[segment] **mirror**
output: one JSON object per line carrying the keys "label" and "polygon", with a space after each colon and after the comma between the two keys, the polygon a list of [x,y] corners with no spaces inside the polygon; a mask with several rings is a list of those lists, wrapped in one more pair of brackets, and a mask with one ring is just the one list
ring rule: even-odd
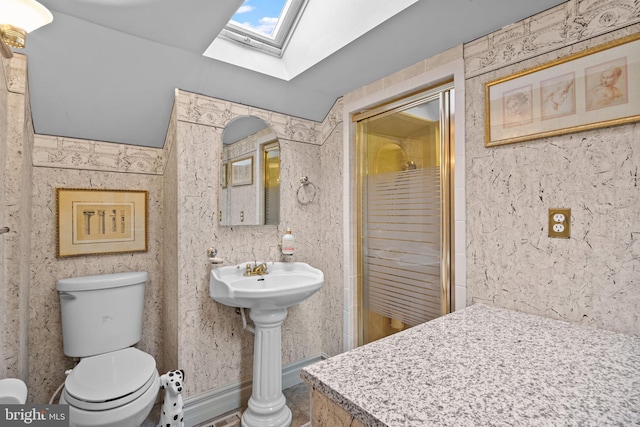
{"label": "mirror", "polygon": [[280,213],[280,151],[277,136],[267,123],[258,117],[243,116],[235,119],[226,126],[222,135],[222,148],[221,152],[219,204],[220,208],[219,217],[220,225],[226,226],[249,225],[278,225]]}

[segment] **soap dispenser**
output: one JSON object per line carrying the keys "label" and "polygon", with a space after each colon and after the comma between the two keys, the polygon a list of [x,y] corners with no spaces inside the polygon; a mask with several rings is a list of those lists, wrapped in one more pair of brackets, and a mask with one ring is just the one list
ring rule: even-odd
{"label": "soap dispenser", "polygon": [[290,228],[287,228],[285,233],[282,238],[282,254],[287,255],[293,255],[295,246],[295,239],[292,233],[291,232]]}

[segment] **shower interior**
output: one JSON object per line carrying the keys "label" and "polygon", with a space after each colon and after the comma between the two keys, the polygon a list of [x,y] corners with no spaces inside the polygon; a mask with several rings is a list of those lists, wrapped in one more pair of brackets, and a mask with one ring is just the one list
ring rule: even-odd
{"label": "shower interior", "polygon": [[354,117],[356,123],[358,218],[358,291],[359,345],[368,343],[448,313],[452,303],[453,249],[452,222],[453,133],[454,111],[452,85],[444,85],[373,109]]}

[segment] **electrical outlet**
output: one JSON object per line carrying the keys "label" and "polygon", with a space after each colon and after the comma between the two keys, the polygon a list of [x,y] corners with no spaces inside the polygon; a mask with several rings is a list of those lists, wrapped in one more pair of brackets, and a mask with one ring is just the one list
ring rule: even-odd
{"label": "electrical outlet", "polygon": [[556,238],[570,238],[570,225],[571,213],[570,209],[562,208],[550,208],[548,213],[549,231],[549,237]]}

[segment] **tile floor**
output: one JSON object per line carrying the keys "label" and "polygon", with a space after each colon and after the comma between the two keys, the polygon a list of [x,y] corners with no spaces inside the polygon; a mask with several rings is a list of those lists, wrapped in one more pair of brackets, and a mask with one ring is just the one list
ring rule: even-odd
{"label": "tile floor", "polygon": [[[303,382],[282,391],[287,399],[287,404],[292,412],[292,420],[291,427],[301,427],[309,422],[310,406],[310,387],[307,383]],[[156,404],[152,411],[141,427],[156,427],[159,421],[160,410],[161,404]],[[214,422],[224,418],[238,411],[242,412],[245,408],[239,408],[212,420],[198,425],[204,427],[212,426]],[[231,424],[225,427],[240,427],[239,421],[237,424]]]}
{"label": "tile floor", "polygon": [[291,427],[300,427],[309,422],[310,418],[310,395],[311,387],[305,382],[301,383],[283,391],[284,394],[287,400],[287,404],[292,412],[292,420]]}

